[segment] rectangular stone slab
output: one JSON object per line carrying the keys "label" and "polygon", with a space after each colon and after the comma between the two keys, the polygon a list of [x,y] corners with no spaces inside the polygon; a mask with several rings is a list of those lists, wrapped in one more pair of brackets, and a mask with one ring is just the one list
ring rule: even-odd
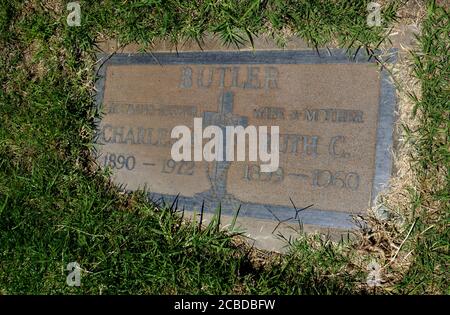
{"label": "rectangular stone slab", "polygon": [[[342,49],[318,54],[314,51],[197,52],[138,54],[116,54],[105,61],[99,69],[100,78],[97,82],[97,103],[104,114],[98,125],[96,139],[99,165],[112,168],[114,181],[129,190],[147,189],[153,201],[175,202],[180,209],[214,212],[220,206],[223,215],[233,215],[239,208],[239,216],[281,221],[296,221],[320,227],[346,229],[354,227],[350,215],[364,213],[390,178],[393,116],[395,103],[394,90],[385,73],[374,62],[362,54],[349,58]],[[172,128],[178,125],[186,125],[192,129],[195,116],[203,119],[205,125],[280,126],[280,168],[274,173],[261,173],[258,162],[174,162],[171,158],[171,145],[177,140],[170,137]]]}

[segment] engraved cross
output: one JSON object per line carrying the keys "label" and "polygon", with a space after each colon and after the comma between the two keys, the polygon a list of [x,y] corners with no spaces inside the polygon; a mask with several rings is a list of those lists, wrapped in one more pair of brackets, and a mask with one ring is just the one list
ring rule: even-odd
{"label": "engraved cross", "polygon": [[[224,157],[225,159],[226,141],[226,133],[225,126],[238,126],[247,127],[248,123],[248,117],[244,116],[233,115],[233,110],[234,96],[232,91],[224,91],[219,97],[218,112],[204,112],[203,119],[205,126],[214,125],[219,127],[222,129],[222,133],[224,137],[223,146]],[[215,161],[212,169],[212,173],[208,174],[212,187],[214,193],[218,196],[224,196],[226,193],[226,188],[227,172],[231,162],[223,161]]]}

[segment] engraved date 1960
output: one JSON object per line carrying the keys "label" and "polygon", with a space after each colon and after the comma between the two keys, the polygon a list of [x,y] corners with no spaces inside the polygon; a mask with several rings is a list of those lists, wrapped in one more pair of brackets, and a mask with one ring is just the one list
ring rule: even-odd
{"label": "engraved date 1960", "polygon": [[307,182],[315,188],[324,188],[333,187],[343,189],[348,189],[354,191],[358,190],[360,183],[360,177],[358,173],[354,172],[335,171],[319,169],[315,169],[309,172],[305,172],[306,174],[301,173],[287,172],[283,167],[279,167],[275,172],[267,173],[261,172],[259,165],[246,165],[244,168],[244,174],[242,179],[248,181],[269,182],[274,184],[283,182],[288,177]]}

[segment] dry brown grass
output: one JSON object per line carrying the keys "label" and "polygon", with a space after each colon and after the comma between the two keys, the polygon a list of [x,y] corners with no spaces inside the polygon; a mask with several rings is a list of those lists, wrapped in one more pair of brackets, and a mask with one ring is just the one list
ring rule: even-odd
{"label": "dry brown grass", "polygon": [[[397,120],[395,129],[396,143],[393,155],[394,170],[389,189],[379,197],[379,206],[369,209],[369,215],[366,219],[368,229],[357,232],[358,240],[355,244],[359,255],[355,256],[355,266],[373,259],[382,267],[383,285],[378,288],[379,292],[389,292],[393,290],[396,283],[400,281],[408,270],[415,255],[414,246],[408,246],[417,241],[412,232],[417,220],[413,218],[410,190],[418,191],[425,199],[421,206],[426,203],[426,215],[430,223],[429,228],[433,228],[432,222],[439,216],[439,209],[443,209],[444,205],[440,202],[432,200],[429,193],[443,187],[446,181],[444,170],[431,179],[424,179],[418,175],[414,167],[415,162],[412,158],[414,149],[406,137],[404,130],[405,125],[413,131],[420,127],[420,115],[413,117],[413,108],[415,103],[409,95],[416,95],[420,100],[421,92],[421,86],[419,81],[413,73],[413,63],[411,51],[417,48],[410,33],[419,33],[425,14],[425,8],[424,1],[411,1],[398,12],[400,17],[392,30],[393,44],[399,48],[399,58],[397,63],[388,67],[397,86]],[[379,217],[377,208],[381,206],[387,208],[390,215],[388,220]]]}

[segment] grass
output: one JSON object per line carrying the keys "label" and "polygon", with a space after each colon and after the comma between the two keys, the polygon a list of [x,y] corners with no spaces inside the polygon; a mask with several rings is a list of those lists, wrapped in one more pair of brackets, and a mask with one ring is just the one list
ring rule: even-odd
{"label": "grass", "polygon": [[[293,244],[287,256],[270,255],[265,264],[255,264],[254,251],[236,243],[231,236],[217,230],[214,226],[199,230],[197,224],[182,222],[179,213],[169,207],[157,208],[147,203],[141,193],[124,194],[109,183],[108,174],[94,171],[89,153],[93,132],[93,90],[96,37],[117,37],[122,43],[137,42],[150,48],[156,40],[165,39],[177,43],[192,39],[200,43],[206,34],[212,33],[228,45],[240,45],[263,33],[271,35],[282,46],[290,35],[300,36],[315,47],[337,44],[343,47],[374,49],[386,38],[385,28],[394,20],[397,5],[383,6],[384,27],[368,28],[366,24],[366,3],[362,1],[278,1],[243,0],[238,6],[233,0],[217,1],[146,0],[128,1],[81,1],[82,22],[80,27],[68,27],[65,22],[67,12],[63,1],[7,1],[0,4],[0,81],[0,294],[154,294],[165,293],[214,294],[243,293],[266,294],[332,294],[371,293],[365,285],[367,275],[366,262],[358,262],[356,250],[360,243],[335,244],[317,237],[303,237]],[[415,56],[415,74],[422,84],[422,95],[415,100],[420,129],[412,130],[404,126],[413,149],[412,166],[421,187],[411,186],[408,227],[415,225],[408,236],[409,227],[399,234],[400,241],[406,238],[401,251],[412,251],[414,259],[409,269],[388,288],[391,293],[448,293],[448,204],[449,200],[448,95],[448,12],[430,1],[423,31],[420,37],[421,49]],[[81,288],[66,286],[66,264],[76,260],[83,270]]]}
{"label": "grass", "polygon": [[450,69],[450,19],[448,10],[431,3],[428,7],[427,16],[423,24],[422,34],[419,39],[420,51],[415,52],[413,57],[414,63],[413,70],[422,87],[421,96],[411,95],[415,104],[412,114],[418,121],[418,127],[414,129],[404,127],[412,147],[411,154],[411,166],[415,171],[417,178],[417,184],[409,189],[411,203],[408,223],[411,227],[411,231],[406,248],[415,252],[412,264],[402,280],[397,284],[401,292],[417,294],[425,292],[441,292],[450,293],[449,272],[448,274],[449,257],[450,181],[450,91],[449,87]]}

